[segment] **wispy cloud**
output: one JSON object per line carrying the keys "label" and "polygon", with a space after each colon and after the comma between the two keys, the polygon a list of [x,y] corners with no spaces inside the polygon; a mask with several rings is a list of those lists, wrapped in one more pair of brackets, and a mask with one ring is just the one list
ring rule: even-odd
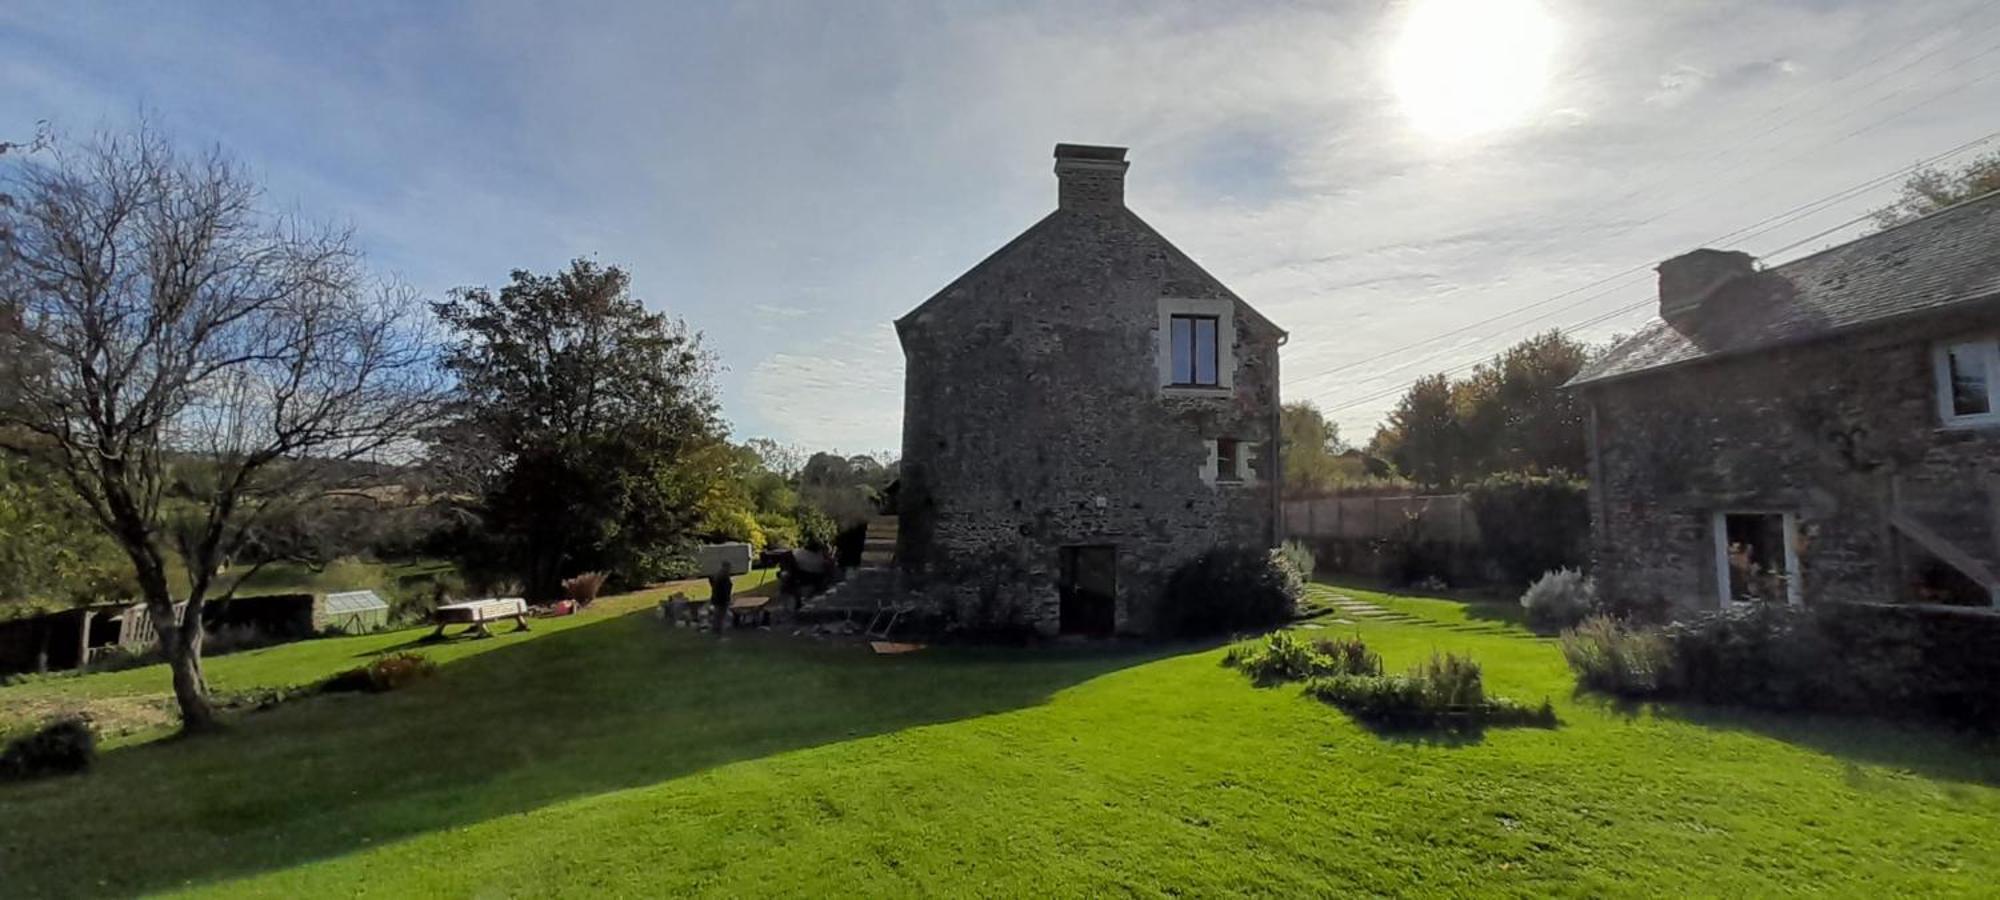
{"label": "wispy cloud", "polygon": [[[50,116],[73,128],[130,118],[143,104],[187,141],[222,141],[265,174],[276,198],[352,224],[378,260],[428,290],[503,281],[511,267],[551,268],[584,253],[630,268],[638,295],[702,328],[728,364],[723,399],[740,433],[863,449],[897,445],[901,358],[887,325],[1052,207],[1049,145],[1064,139],[1132,146],[1129,200],[1142,215],[1294,334],[1284,358],[1288,394],[1328,405],[1349,436],[1365,436],[1394,397],[1357,402],[1414,376],[1483,357],[1533,330],[1580,321],[1647,296],[1645,281],[1540,307],[1379,361],[1384,352],[1650,262],[1982,133],[2000,96],[1999,58],[1975,59],[2000,11],[1975,0],[1901,5],[1805,0],[1749,5],[1541,0],[1559,24],[1555,80],[1539,108],[1516,126],[1474,141],[1433,142],[1403,120],[1384,54],[1408,4],[1091,5],[1061,2],[926,8],[905,4],[627,4],[570,17],[540,4],[93,7],[29,0],[0,8],[0,131]],[[1881,203],[1881,192],[1858,196],[1812,220],[1739,243],[1758,253]],[[1634,328],[1644,310],[1597,324],[1586,337]]]}

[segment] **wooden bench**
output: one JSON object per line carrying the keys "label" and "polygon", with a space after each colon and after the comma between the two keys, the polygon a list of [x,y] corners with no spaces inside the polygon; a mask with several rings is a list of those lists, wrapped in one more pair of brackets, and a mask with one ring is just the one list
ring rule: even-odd
{"label": "wooden bench", "polygon": [[462,624],[470,626],[463,634],[469,634],[477,638],[491,637],[492,633],[487,628],[487,623],[510,618],[516,622],[515,632],[530,630],[527,620],[527,605],[523,598],[494,598],[449,604],[437,607],[432,615],[437,629],[426,639],[442,639],[447,625]]}

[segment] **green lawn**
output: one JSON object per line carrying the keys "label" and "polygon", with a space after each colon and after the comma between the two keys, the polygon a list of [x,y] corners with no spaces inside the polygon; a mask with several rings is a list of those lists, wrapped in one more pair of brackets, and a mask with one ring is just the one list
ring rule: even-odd
{"label": "green lawn", "polygon": [[[392,695],[322,697],[251,715],[221,737],[133,744],[108,753],[92,775],[0,787],[0,895],[125,894],[183,889],[243,895],[876,895],[1508,893],[1515,894],[1979,894],[2000,879],[2000,766],[1989,745],[1882,723],[1674,708],[1622,710],[1572,692],[1554,643],[1521,632],[1505,608],[1353,592],[1399,615],[1328,628],[1360,631],[1398,670],[1437,648],[1472,653],[1485,664],[1491,690],[1533,702],[1551,696],[1564,723],[1557,729],[1497,729],[1469,738],[1376,735],[1289,687],[1254,689],[1210,647],[945,651],[879,658],[854,645],[772,634],[734,634],[721,642],[638,615],[603,614],[539,623],[534,634],[434,649],[440,677]],[[308,642],[214,662],[221,684],[280,683],[377,650],[377,637]],[[140,675],[75,678],[65,689],[102,698],[138,687]],[[0,709],[15,691],[54,691],[55,681],[0,690]]]}

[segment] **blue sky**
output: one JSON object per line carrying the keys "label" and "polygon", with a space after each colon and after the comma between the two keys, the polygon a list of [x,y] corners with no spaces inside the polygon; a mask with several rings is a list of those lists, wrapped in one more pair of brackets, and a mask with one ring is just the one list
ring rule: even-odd
{"label": "blue sky", "polygon": [[[1053,207],[1050,147],[1059,140],[1130,145],[1129,205],[1294,335],[1283,356],[1286,397],[1318,401],[1353,439],[1364,439],[1411,377],[1472,362],[1535,330],[1597,320],[1577,333],[1599,339],[1645,321],[1650,270],[1591,285],[1982,136],[2000,123],[2000,8],[1986,3],[1503,1],[1508,19],[1471,28],[1478,44],[1422,44],[1412,22],[1465,22],[1454,0],[1372,3],[374,3],[12,3],[0,7],[0,135],[23,137],[43,118],[72,133],[129,123],[143,110],[186,144],[219,143],[259,172],[277,204],[350,225],[376,265],[433,294],[588,255],[629,268],[639,296],[700,328],[726,364],[722,397],[736,433],[854,451],[895,448],[900,414],[901,360],[889,323]],[[1885,202],[1886,183],[1730,245],[1762,256]],[[1475,134],[1443,133],[1424,114],[1425,88],[1478,92],[1450,110],[1487,120]],[[1855,232],[1849,226],[1771,258],[1781,261]]]}

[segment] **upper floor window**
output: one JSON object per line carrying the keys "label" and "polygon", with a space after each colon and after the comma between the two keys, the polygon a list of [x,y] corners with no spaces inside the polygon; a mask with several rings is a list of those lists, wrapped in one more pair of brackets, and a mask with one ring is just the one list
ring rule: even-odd
{"label": "upper floor window", "polygon": [[1938,403],[1941,420],[1947,424],[2000,424],[2000,365],[2000,341],[1987,339],[1978,341],[1940,345],[1935,352],[1935,362]]}
{"label": "upper floor window", "polygon": [[1219,385],[1218,318],[1214,316],[1177,314],[1170,317],[1171,372],[1171,384],[1175,386],[1214,386]]}
{"label": "upper floor window", "polygon": [[1160,298],[1157,302],[1157,383],[1163,397],[1203,398],[1226,398],[1233,391],[1237,365],[1234,353],[1236,340],[1235,303],[1231,298]]}

